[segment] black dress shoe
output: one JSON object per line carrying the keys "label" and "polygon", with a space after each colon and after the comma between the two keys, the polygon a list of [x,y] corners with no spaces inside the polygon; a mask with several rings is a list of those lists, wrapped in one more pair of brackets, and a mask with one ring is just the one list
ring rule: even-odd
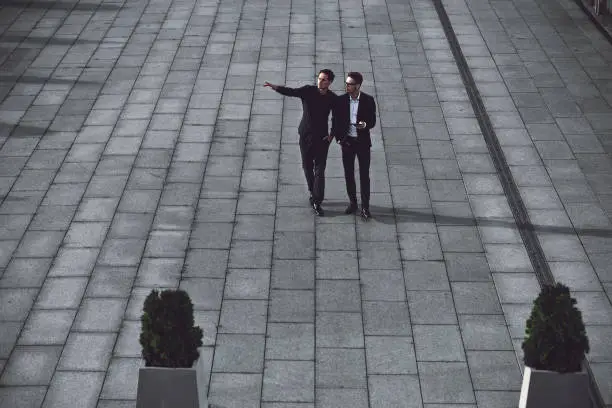
{"label": "black dress shoe", "polygon": [[352,203],[345,209],[344,213],[347,215],[354,214],[357,212],[357,204]]}
{"label": "black dress shoe", "polygon": [[364,221],[368,221],[371,217],[371,215],[369,209],[365,208],[364,207],[361,211],[361,217],[362,217]]}
{"label": "black dress shoe", "polygon": [[318,204],[314,203],[312,206],[314,213],[318,216],[324,216],[324,211],[321,206],[322,205]]}

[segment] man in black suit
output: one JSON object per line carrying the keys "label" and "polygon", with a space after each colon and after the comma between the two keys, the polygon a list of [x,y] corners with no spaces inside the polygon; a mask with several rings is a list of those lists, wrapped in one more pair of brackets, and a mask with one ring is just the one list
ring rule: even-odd
{"label": "man in black suit", "polygon": [[297,88],[291,88],[272,84],[268,82],[263,83],[265,87],[270,87],[281,95],[299,97],[302,102],[303,112],[301,121],[298,128],[302,165],[310,193],[309,201],[316,215],[323,216],[324,212],[321,205],[324,198],[325,180],[324,176],[329,147],[332,138],[328,131],[328,120],[336,94],[328,89],[334,78],[334,73],[328,69],[323,69],[318,73],[317,86],[308,85]]}
{"label": "man in black suit", "polygon": [[359,164],[361,202],[362,206],[361,213],[362,218],[366,221],[372,217],[369,210],[370,192],[370,180],[369,176],[371,139],[369,130],[376,125],[376,105],[373,97],[359,90],[364,78],[359,72],[349,72],[346,79],[346,87],[347,93],[338,97],[333,109],[332,128],[331,133],[342,147],[342,158],[347,192],[350,202],[344,214],[355,214],[357,210],[357,202],[355,176],[355,157]]}

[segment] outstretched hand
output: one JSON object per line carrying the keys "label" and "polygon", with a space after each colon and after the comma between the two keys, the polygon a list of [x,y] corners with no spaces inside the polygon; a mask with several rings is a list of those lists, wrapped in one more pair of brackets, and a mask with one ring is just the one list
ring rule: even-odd
{"label": "outstretched hand", "polygon": [[272,84],[267,81],[265,81],[263,86],[266,87],[270,87],[274,90],[276,90],[277,86],[277,85]]}

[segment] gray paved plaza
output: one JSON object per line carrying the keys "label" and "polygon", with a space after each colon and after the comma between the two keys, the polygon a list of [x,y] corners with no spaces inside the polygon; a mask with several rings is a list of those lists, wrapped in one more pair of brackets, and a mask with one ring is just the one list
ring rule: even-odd
{"label": "gray paved plaza", "polygon": [[[62,0],[2,0],[0,12],[0,408],[134,408],[139,367],[143,367],[138,340],[142,302],[152,288],[184,288],[191,295],[204,336],[202,356],[211,366],[209,402],[218,408],[516,408],[520,388],[524,324],[539,286],[432,0]],[[572,0],[447,0],[443,2],[554,276],[571,287],[583,313],[591,345],[590,365],[606,405],[612,406],[612,47]],[[377,97],[379,121],[373,130],[371,222],[343,214],[346,198],[339,147],[333,144],[328,160],[325,217],[316,218],[309,209],[296,132],[302,105],[261,86],[264,81],[292,86],[313,83],[317,70],[330,67],[338,76],[331,89],[341,93],[346,71],[362,71],[365,91]]]}

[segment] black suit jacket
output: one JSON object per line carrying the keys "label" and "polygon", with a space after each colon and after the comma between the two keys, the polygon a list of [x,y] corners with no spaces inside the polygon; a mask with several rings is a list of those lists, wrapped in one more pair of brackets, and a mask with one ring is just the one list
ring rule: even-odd
{"label": "black suit jacket", "polygon": [[[337,97],[333,109],[333,113],[331,134],[342,144],[348,136],[349,132],[350,120],[350,95],[347,93]],[[373,97],[361,91],[359,98],[359,104],[357,114],[357,122],[362,121],[366,122],[366,129],[357,129],[357,139],[360,144],[364,143],[371,147],[370,129],[376,125],[376,105]]]}
{"label": "black suit jacket", "polygon": [[298,128],[298,132],[302,140],[306,142],[318,142],[329,135],[328,119],[334,103],[337,97],[335,93],[329,90],[325,94],[321,94],[316,86],[308,85],[298,88],[292,88],[283,86],[279,86],[275,91],[285,96],[298,97],[301,99],[303,108],[302,117]]}

